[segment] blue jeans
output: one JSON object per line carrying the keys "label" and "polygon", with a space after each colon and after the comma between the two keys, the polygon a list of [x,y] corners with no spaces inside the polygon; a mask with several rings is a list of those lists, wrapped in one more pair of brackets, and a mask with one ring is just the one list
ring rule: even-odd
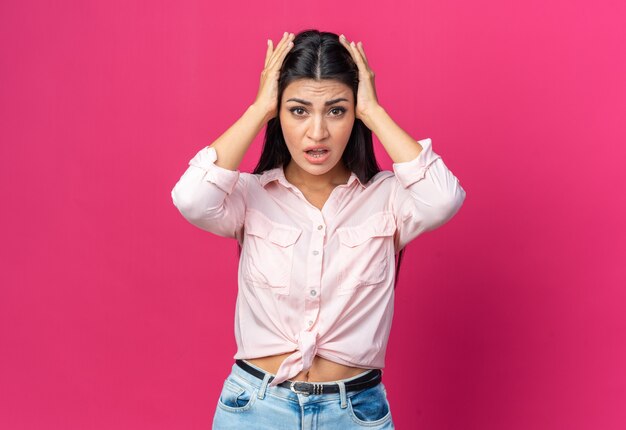
{"label": "blue jeans", "polygon": [[[360,390],[347,392],[343,384],[370,372],[369,370],[350,378],[324,383],[326,384],[337,383],[340,388],[340,393],[310,394],[295,393],[288,388],[278,386],[268,387],[269,377],[274,375],[266,372],[263,380],[248,373],[237,365],[233,364],[231,372],[225,380],[218,400],[213,422],[213,430],[244,429],[299,430],[327,430],[338,429],[343,430],[367,428],[372,429],[394,429],[385,387],[382,382],[372,387]],[[259,367],[247,363],[262,371]]]}

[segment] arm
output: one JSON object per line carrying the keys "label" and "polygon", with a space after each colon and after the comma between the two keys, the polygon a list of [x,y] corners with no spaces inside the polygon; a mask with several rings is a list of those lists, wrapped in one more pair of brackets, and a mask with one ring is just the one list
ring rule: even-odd
{"label": "arm", "polygon": [[226,131],[211,145],[201,149],[189,162],[189,166],[171,191],[173,203],[187,220],[195,226],[223,237],[236,238],[241,242],[241,235],[245,217],[246,185],[245,179],[237,169],[251,143],[265,123],[264,115],[252,104],[237,122]]}
{"label": "arm", "polygon": [[377,136],[394,163],[393,168],[397,180],[393,192],[391,205],[395,215],[398,232],[396,239],[396,251],[400,251],[405,245],[424,231],[431,230],[445,223],[458,211],[465,199],[465,193],[458,180],[447,168],[440,156],[432,152],[430,138],[417,142],[396,124],[378,102],[374,81],[375,73],[369,66],[362,43],[349,42],[342,34],[339,39],[359,67],[359,87],[357,91],[356,116]]}
{"label": "arm", "polygon": [[397,179],[392,194],[392,209],[395,215],[398,232],[396,239],[396,252],[400,251],[406,244],[423,232],[440,226],[449,220],[460,208],[465,198],[465,192],[460,185],[458,179],[447,169],[440,156],[432,152],[430,138],[417,142],[396,124],[378,102],[374,82],[375,74],[370,68],[361,42],[350,44],[342,34],[339,40],[351,54],[359,69],[359,85],[357,93],[356,116],[362,120],[367,127],[375,133],[394,162],[393,168]]}
{"label": "arm", "polygon": [[241,242],[245,208],[246,185],[243,177],[239,176],[239,171],[233,171],[217,166],[215,162],[217,155],[215,148],[206,146],[199,151],[189,162],[189,166],[175,185],[171,192],[173,202],[185,219],[197,227],[223,237],[236,238]]}
{"label": "arm", "polygon": [[398,231],[396,242],[396,251],[400,250],[412,240],[424,232],[434,229],[446,223],[458,212],[466,197],[466,193],[455,176],[447,167],[439,155],[433,152],[431,139],[427,138],[417,142],[396,124],[380,105],[363,121],[377,136],[394,162],[393,166],[396,182],[392,197],[392,209],[395,215]]}
{"label": "arm", "polygon": [[438,228],[447,222],[458,212],[466,197],[466,193],[453,173],[449,170],[440,156],[432,151],[431,139],[427,138],[419,141],[423,149],[415,159],[406,162],[394,163],[393,168],[397,180],[394,194],[392,200],[392,207],[395,214],[398,231],[396,246],[398,251],[405,247],[408,243],[424,232]]}
{"label": "arm", "polygon": [[246,208],[246,185],[245,176],[240,176],[238,168],[252,141],[267,122],[277,115],[277,96],[280,67],[287,53],[292,47],[293,34],[286,32],[274,51],[272,41],[268,40],[264,69],[261,74],[260,87],[255,100],[240,118],[211,145],[200,150],[193,159],[189,161],[189,167],[174,187],[171,193],[174,204],[188,221],[200,228],[224,237],[237,238],[241,244]]}

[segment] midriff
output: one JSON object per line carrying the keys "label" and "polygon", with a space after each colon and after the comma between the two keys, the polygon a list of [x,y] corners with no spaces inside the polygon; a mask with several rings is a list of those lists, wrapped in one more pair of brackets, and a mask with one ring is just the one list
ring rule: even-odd
{"label": "midriff", "polygon": [[[326,382],[350,378],[366,371],[370,369],[347,366],[331,361],[316,355],[313,360],[311,368],[307,370],[304,370],[294,377],[290,378],[291,381]],[[285,358],[292,354],[292,352],[283,354],[252,359],[246,359],[246,361],[270,373],[275,374]]]}

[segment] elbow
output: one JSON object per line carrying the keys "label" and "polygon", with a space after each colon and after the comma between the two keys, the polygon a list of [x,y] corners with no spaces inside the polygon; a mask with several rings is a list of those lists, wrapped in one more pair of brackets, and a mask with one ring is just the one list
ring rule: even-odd
{"label": "elbow", "polygon": [[466,192],[457,181],[456,187],[454,187],[453,191],[450,196],[447,206],[448,206],[449,217],[453,216],[459,211],[465,200],[466,196]]}
{"label": "elbow", "polygon": [[459,185],[443,199],[441,201],[431,207],[430,216],[430,222],[426,223],[430,226],[426,230],[431,230],[441,226],[449,221],[457,214],[464,202],[466,195],[465,190]]}
{"label": "elbow", "polygon": [[456,187],[453,188],[451,193],[449,193],[448,197],[440,207],[439,211],[442,217],[446,221],[450,219],[459,211],[465,200],[466,194],[465,190],[463,189],[457,181]]}
{"label": "elbow", "polygon": [[172,201],[174,205],[179,211],[184,218],[193,223],[193,222],[201,217],[197,205],[187,194],[181,193],[177,185],[171,190],[171,195]]}
{"label": "elbow", "polygon": [[202,228],[208,224],[224,217],[224,204],[208,207],[206,202],[202,202],[192,194],[182,193],[175,186],[171,193],[173,203],[185,219],[192,224]]}

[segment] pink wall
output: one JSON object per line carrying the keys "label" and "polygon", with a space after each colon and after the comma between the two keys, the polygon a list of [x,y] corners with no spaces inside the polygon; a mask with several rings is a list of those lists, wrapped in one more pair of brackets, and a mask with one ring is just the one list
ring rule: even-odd
{"label": "pink wall", "polygon": [[[626,427],[626,343],[625,200],[626,32],[623,25],[626,9],[622,0],[598,2],[400,1],[391,8],[379,2],[262,2],[252,3],[110,1],[4,2],[0,6],[0,190],[2,195],[0,297],[0,429],[207,429],[234,351],[233,317],[236,288],[236,242],[211,236],[185,222],[171,202],[170,191],[196,151],[220,135],[255,98],[268,36],[276,41],[285,30],[296,32],[310,27],[337,32],[362,41],[376,75],[379,100],[401,126],[417,139],[428,137],[468,192],[464,207],[449,224],[416,240],[408,247],[401,277],[385,376],[396,425],[402,429],[622,429]],[[250,172],[259,154],[261,135],[240,167]],[[392,162],[376,140],[380,165],[389,170]]]}

